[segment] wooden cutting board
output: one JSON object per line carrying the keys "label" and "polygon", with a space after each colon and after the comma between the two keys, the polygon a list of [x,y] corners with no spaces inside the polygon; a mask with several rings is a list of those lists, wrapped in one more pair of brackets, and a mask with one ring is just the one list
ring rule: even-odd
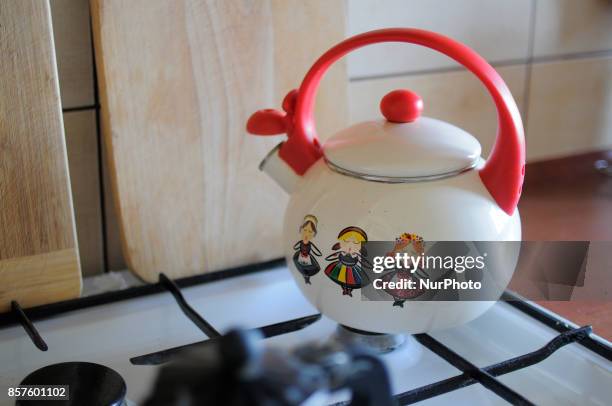
{"label": "wooden cutting board", "polygon": [[[298,86],[307,69],[321,53],[344,37],[345,2],[280,0],[237,1],[93,0],[92,7],[95,47],[102,107],[103,133],[122,237],[123,251],[130,269],[147,281],[155,282],[160,271],[179,277],[281,257],[281,225],[287,198],[279,187],[257,169],[259,162],[280,139],[256,139],[246,134],[245,123],[251,113],[263,107],[279,107],[282,99],[289,90]],[[320,132],[325,135],[346,125],[347,109],[345,66],[341,63],[326,77],[319,95],[318,116]]]}
{"label": "wooden cutting board", "polygon": [[9,310],[11,300],[17,300],[24,308],[76,297],[80,294],[81,281],[68,170],[50,13],[48,1],[32,0],[0,1],[0,242],[0,313]]}

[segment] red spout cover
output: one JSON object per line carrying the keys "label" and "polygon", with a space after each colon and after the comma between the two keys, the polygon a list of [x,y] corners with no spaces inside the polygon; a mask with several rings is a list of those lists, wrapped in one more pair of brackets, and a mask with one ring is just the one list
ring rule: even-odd
{"label": "red spout cover", "polygon": [[263,110],[259,110],[252,114],[248,120],[246,128],[249,133],[257,135],[279,135],[287,132],[286,113],[272,109],[265,109]]}

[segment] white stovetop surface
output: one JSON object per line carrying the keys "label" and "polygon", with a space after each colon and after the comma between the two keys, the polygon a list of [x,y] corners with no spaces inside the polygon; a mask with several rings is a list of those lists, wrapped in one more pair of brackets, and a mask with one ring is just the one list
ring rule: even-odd
{"label": "white stovetop surface", "polygon": [[[20,326],[0,330],[0,405],[12,405],[13,401],[7,397],[6,387],[18,384],[29,372],[49,364],[68,361],[86,361],[104,364],[118,371],[127,382],[129,399],[138,403],[146,395],[159,367],[152,366],[136,366],[129,364],[130,357],[202,340],[204,335],[182,314],[169,292],[76,311],[35,323],[50,348],[46,353],[37,350]],[[272,270],[184,289],[184,296],[201,315],[221,332],[235,326],[256,327],[317,313],[300,293],[285,267]],[[569,344],[541,363],[498,378],[538,405],[609,405],[612,398],[612,368],[609,362],[576,344]],[[558,334],[505,303],[498,303],[482,317],[464,326],[432,334],[436,338],[480,367],[535,350]],[[461,373],[425,347],[415,353],[400,350],[384,356],[390,371],[394,391],[398,393],[456,375]],[[489,405],[506,404],[501,398],[479,385],[474,385],[420,403],[430,405],[466,404],[473,405]],[[335,325],[331,320],[324,318],[303,330],[269,339],[266,344],[291,348],[309,341],[327,339],[335,330]]]}

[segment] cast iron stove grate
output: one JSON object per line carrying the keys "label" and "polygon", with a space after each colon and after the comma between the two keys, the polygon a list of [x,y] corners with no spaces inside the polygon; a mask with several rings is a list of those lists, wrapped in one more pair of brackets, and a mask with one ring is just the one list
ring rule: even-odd
{"label": "cast iron stove grate", "polygon": [[[559,332],[555,338],[539,349],[489,366],[480,368],[458,354],[450,348],[427,334],[418,334],[414,336],[421,344],[461,371],[459,375],[407,391],[393,396],[400,405],[408,405],[472,385],[480,384],[510,403],[517,405],[533,405],[529,400],[497,379],[496,377],[529,367],[542,361],[567,344],[577,343],[612,362],[612,347],[606,342],[591,336],[592,330],[590,326],[576,327],[533,305],[511,292],[505,292],[503,299],[519,310]],[[166,291],[172,294],[183,313],[210,339],[220,338],[220,333],[189,305],[180,291],[181,287],[198,285],[265,270],[284,264],[283,259],[257,265],[185,278],[174,281],[162,274],[158,283],[66,301],[48,305],[38,306],[24,311],[15,300],[12,306],[12,311],[4,314],[0,314],[0,327],[16,324],[21,324],[36,347],[42,351],[47,351],[47,346],[31,320],[43,319],[66,312]],[[264,337],[270,337],[289,333],[305,327],[319,320],[320,315],[309,316],[262,327]],[[200,344],[194,343],[132,358],[132,364],[158,364],[166,361],[182,350]]]}

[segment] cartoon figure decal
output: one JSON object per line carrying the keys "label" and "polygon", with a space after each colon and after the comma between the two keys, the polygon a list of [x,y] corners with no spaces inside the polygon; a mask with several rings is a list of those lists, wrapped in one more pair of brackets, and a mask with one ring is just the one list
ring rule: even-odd
{"label": "cartoon figure decal", "polygon": [[333,281],[342,287],[342,294],[352,297],[352,290],[361,288],[365,281],[366,276],[362,266],[369,266],[369,263],[365,257],[366,253],[362,243],[367,242],[367,235],[365,231],[358,227],[353,226],[343,229],[338,236],[338,241],[332,248],[335,252],[325,258],[327,260],[332,262],[325,268],[325,274]]}
{"label": "cartoon figure decal", "polygon": [[299,229],[302,239],[296,243],[292,248],[296,251],[293,257],[293,261],[297,269],[302,275],[306,284],[311,284],[310,278],[319,272],[320,266],[315,257],[323,255],[312,241],[317,233],[317,227],[318,221],[315,216],[309,214],[304,217],[302,224]]}
{"label": "cartoon figure decal", "polygon": [[[398,253],[407,253],[411,255],[421,255],[424,251],[424,245],[423,238],[415,234],[405,233],[397,238],[393,249],[385,255],[394,257]],[[417,284],[419,279],[428,277],[421,268],[417,269],[413,274],[412,269],[406,269],[402,268],[388,273],[381,278],[383,282],[395,282],[409,280],[414,280]],[[418,288],[418,284],[416,289],[385,289],[386,292],[393,297],[394,301],[393,306],[403,307],[404,302],[417,297],[424,293],[425,290]]]}

